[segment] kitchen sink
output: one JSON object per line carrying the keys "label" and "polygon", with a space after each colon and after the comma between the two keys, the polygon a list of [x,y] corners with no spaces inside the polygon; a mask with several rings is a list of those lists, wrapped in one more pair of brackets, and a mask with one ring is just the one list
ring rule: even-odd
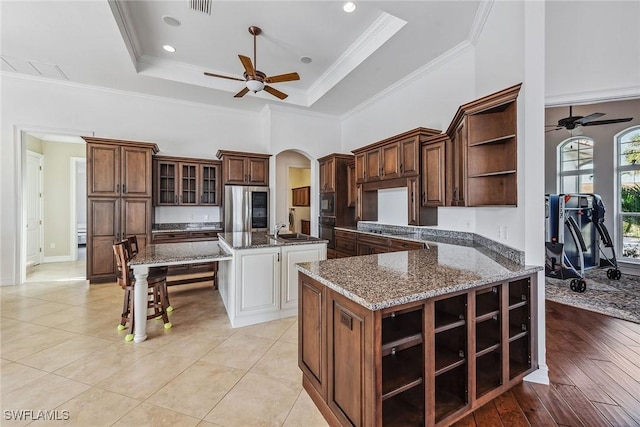
{"label": "kitchen sink", "polygon": [[[319,239],[319,238],[299,233],[282,233],[278,234],[277,239],[287,241],[318,241],[322,239]],[[276,238],[276,237],[272,235],[268,235],[271,237]]]}

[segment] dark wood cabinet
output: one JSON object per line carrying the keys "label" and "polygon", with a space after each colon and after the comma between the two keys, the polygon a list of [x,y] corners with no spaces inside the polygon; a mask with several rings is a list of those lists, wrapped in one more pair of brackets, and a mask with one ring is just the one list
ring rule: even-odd
{"label": "dark wood cabinet", "polygon": [[451,141],[451,175],[450,202],[451,206],[517,206],[517,105],[516,101],[521,84],[503,90],[471,102],[460,107],[447,131]]}
{"label": "dark wood cabinet", "polygon": [[310,206],[310,186],[303,186],[305,187],[292,188],[292,206],[300,206],[304,207],[306,206]]}
{"label": "dark wood cabinet", "polygon": [[424,243],[420,242],[401,239],[396,239],[383,236],[377,236],[369,234],[356,232],[357,240],[357,255],[365,255],[401,251],[424,249]]}
{"label": "dark wood cabinet", "polygon": [[311,221],[309,220],[301,219],[301,233],[303,234],[310,235],[311,233]]}
{"label": "dark wood cabinet", "polygon": [[335,230],[335,245],[336,257],[339,258],[354,256],[358,255],[357,252],[357,232],[353,231]]}
{"label": "dark wood cabinet", "polygon": [[319,162],[320,192],[336,192],[336,158],[332,156],[323,158],[321,162],[319,159]]}
{"label": "dark wood cabinet", "polygon": [[87,143],[87,276],[90,283],[115,280],[116,274],[116,266],[112,245],[127,237],[135,235],[141,248],[151,240],[151,228],[153,220],[152,197],[152,157],[158,150],[157,144],[89,137],[83,137]]}
{"label": "dark wood cabinet", "polygon": [[355,207],[356,203],[356,181],[355,164],[355,160],[347,162],[347,207]]}
{"label": "dark wood cabinet", "polygon": [[209,205],[216,206],[221,204],[221,181],[220,176],[221,162],[215,160],[162,156],[155,156],[153,161],[154,205],[159,206],[196,206]]}
{"label": "dark wood cabinet", "polygon": [[446,133],[438,136],[430,138],[422,145],[421,152],[422,173],[421,174],[421,206],[426,207],[446,206],[446,154],[447,146],[451,143]]}
{"label": "dark wood cabinet", "polygon": [[240,185],[269,186],[269,154],[251,153],[239,152],[224,150],[219,150],[216,155],[217,158],[222,160],[222,168],[223,184]]}
{"label": "dark wood cabinet", "polygon": [[531,289],[531,276],[507,282],[499,282],[479,288],[436,297],[376,311],[370,311],[302,273],[299,273],[299,365],[303,372],[303,385],[330,425],[375,426],[416,425],[443,426],[450,425],[519,383],[525,375],[537,367],[531,350],[535,347],[531,301],[536,291]]}
{"label": "dark wood cabinet", "polygon": [[[320,188],[320,193],[333,193],[334,214],[321,214],[322,216],[335,217],[334,225],[339,226],[347,226],[355,224],[355,220],[354,207],[349,205],[348,200],[349,196],[348,163],[353,162],[354,156],[346,154],[333,153],[322,157],[318,159],[319,170]],[[320,194],[320,199],[331,195]]]}
{"label": "dark wood cabinet", "polygon": [[365,164],[366,162],[366,155],[365,151],[355,155],[354,159],[355,169],[355,176],[357,184],[366,182]]}

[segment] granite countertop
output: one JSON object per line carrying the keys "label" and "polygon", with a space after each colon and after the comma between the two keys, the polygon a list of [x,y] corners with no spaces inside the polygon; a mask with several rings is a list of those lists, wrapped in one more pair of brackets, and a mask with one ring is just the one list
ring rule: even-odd
{"label": "granite countertop", "polygon": [[214,261],[224,259],[231,259],[233,256],[221,248],[217,241],[205,241],[203,242],[169,243],[154,245],[148,245],[141,249],[137,255],[132,258],[129,262],[131,266],[142,265],[162,265],[181,264],[191,262],[198,262],[208,260]]}
{"label": "granite countertop", "polygon": [[223,224],[219,222],[202,222],[200,223],[163,223],[153,224],[152,229],[152,233],[175,232],[200,231],[223,231]]}
{"label": "granite countertop", "polygon": [[323,239],[317,238],[310,236],[310,240],[288,240],[276,239],[264,232],[227,232],[218,234],[219,239],[224,241],[227,245],[233,249],[247,249],[272,247],[307,244],[328,243],[328,241]]}
{"label": "granite countertop", "polygon": [[341,230],[355,232],[359,234],[369,235],[404,240],[416,241],[424,243],[429,243],[424,241],[420,232],[402,231],[395,231],[373,230],[359,230],[354,226],[336,226],[334,230]]}
{"label": "granite countertop", "polygon": [[508,280],[527,275],[543,269],[539,266],[525,266],[509,260],[482,246],[464,246],[430,241],[428,249],[361,256],[298,264],[297,269],[362,306],[373,311],[480,286],[504,280]]}

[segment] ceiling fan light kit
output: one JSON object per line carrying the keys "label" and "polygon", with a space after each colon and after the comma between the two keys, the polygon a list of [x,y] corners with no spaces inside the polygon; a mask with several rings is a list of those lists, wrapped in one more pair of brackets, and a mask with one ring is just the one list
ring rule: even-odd
{"label": "ceiling fan light kit", "polygon": [[240,98],[250,91],[256,93],[263,90],[280,99],[285,99],[288,95],[269,86],[265,83],[278,83],[299,80],[300,76],[296,72],[272,76],[268,77],[265,73],[256,69],[254,64],[257,64],[256,57],[256,36],[261,34],[262,30],[256,26],[249,26],[248,31],[253,36],[254,54],[253,61],[248,56],[238,55],[238,56],[245,70],[243,74],[244,79],[205,72],[206,76],[216,77],[245,82],[245,87],[237,93],[233,97]]}

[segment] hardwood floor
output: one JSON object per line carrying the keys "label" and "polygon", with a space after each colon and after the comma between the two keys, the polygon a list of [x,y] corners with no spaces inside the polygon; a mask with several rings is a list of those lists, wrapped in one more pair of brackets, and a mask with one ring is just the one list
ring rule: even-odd
{"label": "hardwood floor", "polygon": [[640,426],[640,325],[549,301],[546,301],[547,347],[547,360],[550,382],[549,386],[525,382],[493,400],[458,422],[454,426],[613,426]]}

